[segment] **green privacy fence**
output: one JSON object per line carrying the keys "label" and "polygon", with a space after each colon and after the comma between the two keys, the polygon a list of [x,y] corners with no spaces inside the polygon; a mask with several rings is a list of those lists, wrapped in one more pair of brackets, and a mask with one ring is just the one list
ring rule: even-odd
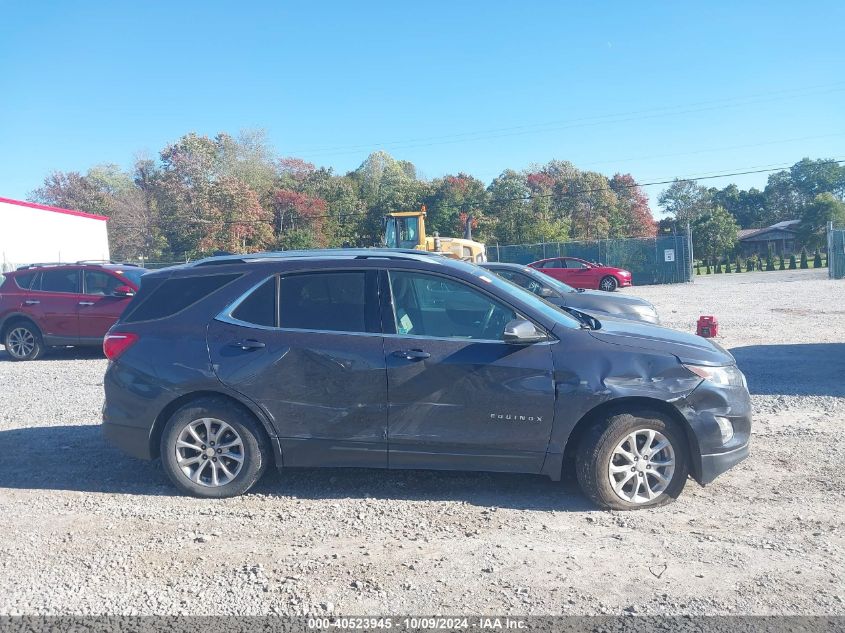
{"label": "green privacy fence", "polygon": [[831,224],[828,228],[828,259],[829,277],[832,279],[841,279],[845,278],[845,228],[834,228]]}
{"label": "green privacy fence", "polygon": [[511,245],[487,244],[487,257],[491,261],[525,264],[542,259],[563,256],[569,256],[626,269],[632,272],[633,284],[638,285],[660,284],[689,282],[692,278],[692,250],[689,238],[685,233],[651,238],[638,238]]}

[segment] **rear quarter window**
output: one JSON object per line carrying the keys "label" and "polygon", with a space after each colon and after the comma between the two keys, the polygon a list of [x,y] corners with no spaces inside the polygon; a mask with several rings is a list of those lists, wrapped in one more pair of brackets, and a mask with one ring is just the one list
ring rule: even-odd
{"label": "rear quarter window", "polygon": [[16,274],[13,278],[16,285],[21,289],[26,290],[30,288],[35,277],[37,273],[33,272],[27,273],[20,273]]}
{"label": "rear quarter window", "polygon": [[[168,279],[158,284],[144,284],[136,298],[138,302],[135,307],[130,306],[123,320],[125,322],[134,322],[156,320],[171,316],[187,308],[222,288],[241,276],[239,273],[193,277],[181,277]],[[150,289],[144,297],[145,287]]]}

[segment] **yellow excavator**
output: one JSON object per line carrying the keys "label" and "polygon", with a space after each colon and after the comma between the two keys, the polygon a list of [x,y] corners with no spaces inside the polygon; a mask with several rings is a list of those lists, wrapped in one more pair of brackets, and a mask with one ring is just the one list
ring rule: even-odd
{"label": "yellow excavator", "polygon": [[439,253],[447,257],[475,263],[487,262],[485,245],[472,239],[471,228],[472,216],[468,216],[465,224],[464,237],[460,238],[440,237],[436,232],[433,236],[426,236],[425,225],[426,209],[423,204],[420,211],[407,211],[390,213],[384,216],[384,244],[390,248],[407,248]]}

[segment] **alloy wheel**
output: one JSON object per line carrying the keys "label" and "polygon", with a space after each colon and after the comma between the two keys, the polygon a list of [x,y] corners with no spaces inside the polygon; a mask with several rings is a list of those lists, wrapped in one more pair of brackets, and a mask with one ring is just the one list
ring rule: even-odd
{"label": "alloy wheel", "polygon": [[32,354],[36,346],[36,340],[35,335],[27,328],[21,326],[10,331],[6,341],[9,352],[17,358],[25,358]]}
{"label": "alloy wheel", "polygon": [[606,277],[601,280],[600,284],[601,290],[609,292],[615,290],[617,283],[610,277]]}
{"label": "alloy wheel", "polygon": [[202,486],[215,487],[226,485],[236,478],[243,467],[244,459],[244,444],[242,438],[232,426],[221,420],[214,418],[200,418],[185,425],[177,438],[175,449],[177,465],[184,475],[193,482]]}
{"label": "alloy wheel", "polygon": [[631,433],[621,440],[612,452],[608,468],[608,475],[612,489],[618,497],[630,503],[639,504],[651,502],[665,492],[672,480],[675,469],[675,451],[669,439],[658,431],[651,429],[640,429]]}

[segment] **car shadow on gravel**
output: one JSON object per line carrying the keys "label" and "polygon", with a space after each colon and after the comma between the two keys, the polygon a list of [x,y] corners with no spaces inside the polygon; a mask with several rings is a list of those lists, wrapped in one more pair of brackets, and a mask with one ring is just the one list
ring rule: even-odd
{"label": "car shadow on gravel", "polygon": [[814,344],[790,344],[745,346],[729,349],[737,361],[738,366],[746,374],[750,393],[757,395],[809,395],[845,397],[845,343],[818,343]]}
{"label": "car shadow on gravel", "polygon": [[[45,354],[35,361],[25,361],[36,363],[48,361],[71,360],[105,359],[102,349],[96,346],[87,346],[83,347],[53,348],[47,350]],[[13,362],[4,347],[0,346],[0,362]]]}
{"label": "car shadow on gravel", "polygon": [[[394,471],[374,469],[316,469],[271,470],[251,492],[257,494],[305,499],[380,499],[422,501],[460,501],[474,505],[550,511],[587,511],[596,509],[581,494],[573,481],[553,482],[545,477],[532,475],[439,471]],[[167,479],[158,461],[148,462],[128,457],[106,443],[102,436],[100,424],[73,426],[41,426],[0,431],[0,443],[6,455],[15,455],[15,460],[0,459],[0,488],[39,490],[53,490],[157,496],[181,496]]]}

